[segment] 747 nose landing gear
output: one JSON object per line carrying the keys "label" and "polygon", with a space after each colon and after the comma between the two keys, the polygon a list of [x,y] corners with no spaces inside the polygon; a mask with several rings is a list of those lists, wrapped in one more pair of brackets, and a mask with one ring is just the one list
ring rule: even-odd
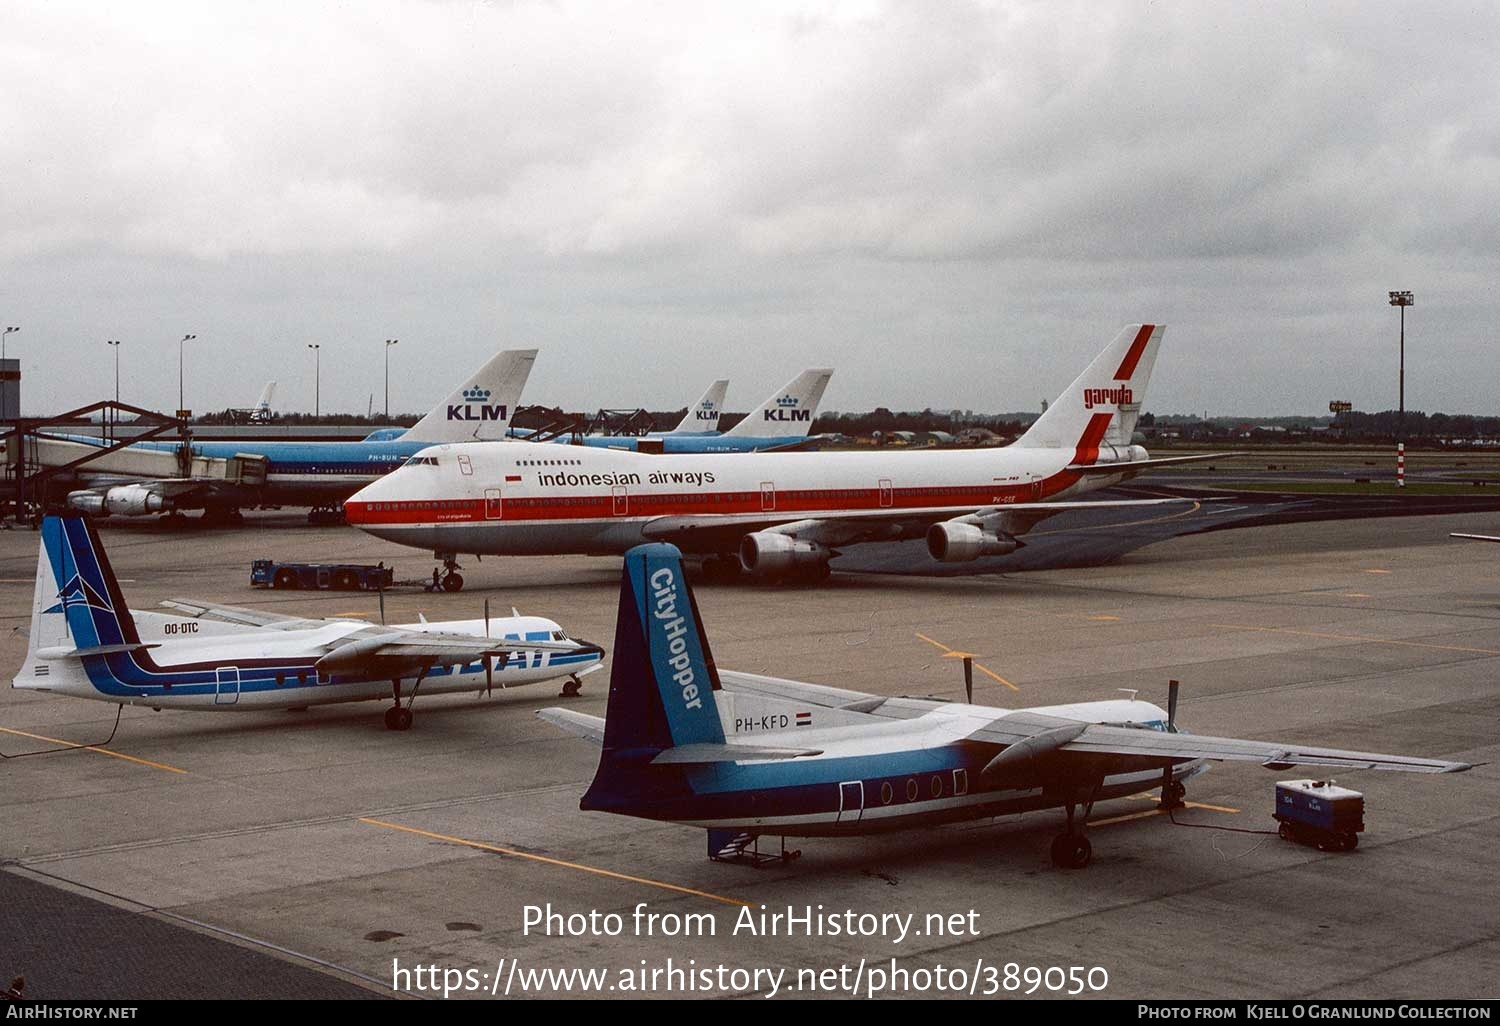
{"label": "747 nose landing gear", "polygon": [[461,568],[456,561],[456,554],[440,552],[434,552],[434,558],[441,560],[443,564],[442,571],[434,568],[431,582],[427,585],[425,590],[429,592],[443,591],[448,592],[456,592],[462,589],[464,582],[463,576],[458,572]]}

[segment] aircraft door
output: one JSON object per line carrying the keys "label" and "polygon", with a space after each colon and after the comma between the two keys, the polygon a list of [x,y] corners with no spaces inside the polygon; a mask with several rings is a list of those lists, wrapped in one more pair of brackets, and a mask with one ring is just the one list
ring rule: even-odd
{"label": "aircraft door", "polygon": [[215,704],[229,705],[238,703],[240,688],[240,676],[238,667],[221,667],[216,670],[216,677],[217,687],[215,699]]}
{"label": "aircraft door", "polygon": [[893,486],[890,479],[880,479],[878,483],[879,485],[879,505],[883,508],[890,508],[893,504]]}
{"label": "aircraft door", "polygon": [[862,781],[853,781],[840,783],[840,804],[837,822],[857,822],[862,818],[864,791]]}
{"label": "aircraft door", "polygon": [[626,485],[614,485],[611,490],[614,516],[623,516],[628,515],[628,495]]}
{"label": "aircraft door", "polygon": [[761,500],[761,507],[762,511],[774,511],[776,507],[776,500],[775,487],[773,482],[761,482],[760,486]]}
{"label": "aircraft door", "polygon": [[1037,502],[1043,498],[1043,480],[1039,477],[1034,477],[1030,484],[1030,499]]}
{"label": "aircraft door", "polygon": [[484,493],[484,512],[486,520],[501,520],[503,507],[501,488],[485,488]]}

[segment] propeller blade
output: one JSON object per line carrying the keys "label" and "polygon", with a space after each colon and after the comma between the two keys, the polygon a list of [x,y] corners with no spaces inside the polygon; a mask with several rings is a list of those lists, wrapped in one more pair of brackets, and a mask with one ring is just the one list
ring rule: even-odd
{"label": "propeller blade", "polygon": [[973,705],[973,661],[972,657],[964,657],[963,662],[966,696],[967,703]]}
{"label": "propeller blade", "polygon": [[484,599],[484,618],[485,636],[488,637],[490,633],[490,607],[489,598]]}
{"label": "propeller blade", "polygon": [[492,697],[493,683],[493,658],[490,656],[485,656],[484,661],[486,676],[486,697]]}
{"label": "propeller blade", "polygon": [[1176,716],[1180,684],[1178,680],[1172,679],[1169,683],[1168,706],[1168,716],[1167,729],[1169,733],[1176,733]]}
{"label": "propeller blade", "polygon": [[380,622],[382,626],[386,626],[386,616],[384,594],[383,587],[378,590],[379,600],[379,604]]}

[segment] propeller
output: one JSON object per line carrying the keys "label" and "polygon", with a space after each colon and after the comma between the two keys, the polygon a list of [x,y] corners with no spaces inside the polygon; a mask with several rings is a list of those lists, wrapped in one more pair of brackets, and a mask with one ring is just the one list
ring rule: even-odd
{"label": "propeller", "polygon": [[386,616],[384,594],[383,586],[378,589],[380,622],[382,626],[386,626]]}
{"label": "propeller", "polygon": [[973,705],[973,656],[965,656],[963,659],[966,699],[967,703]]}
{"label": "propeller", "polygon": [[1168,686],[1168,708],[1167,733],[1178,733],[1175,722],[1180,684],[1178,680],[1170,679]]}
{"label": "propeller", "polygon": [[[493,657],[487,654],[484,658],[486,677],[486,697],[491,697],[493,688]],[[484,633],[487,640],[490,634],[490,604],[487,597],[484,601]]]}

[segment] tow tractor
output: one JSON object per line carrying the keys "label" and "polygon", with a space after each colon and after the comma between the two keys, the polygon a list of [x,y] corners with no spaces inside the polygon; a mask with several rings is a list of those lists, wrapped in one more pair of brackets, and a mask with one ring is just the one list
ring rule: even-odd
{"label": "tow tractor", "polygon": [[251,586],[279,589],[370,590],[382,591],[391,588],[394,583],[394,570],[381,562],[377,565],[301,563],[281,562],[269,559],[257,559],[252,562]]}

